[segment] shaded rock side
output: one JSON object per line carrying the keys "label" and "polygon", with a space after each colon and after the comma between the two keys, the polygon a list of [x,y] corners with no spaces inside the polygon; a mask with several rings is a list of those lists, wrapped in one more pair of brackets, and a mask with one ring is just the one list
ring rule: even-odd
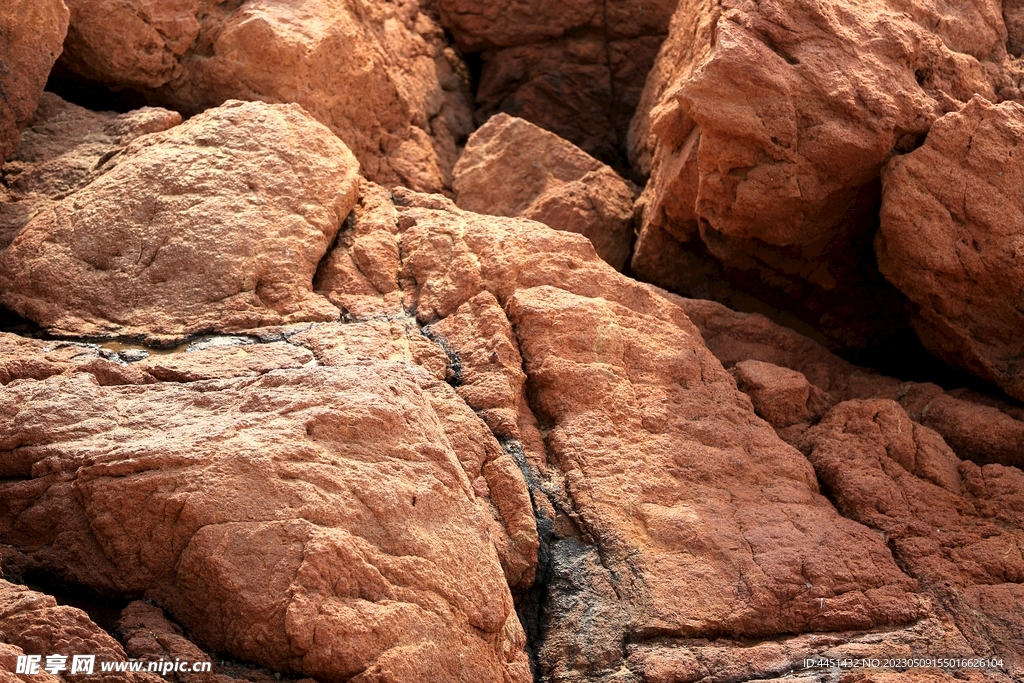
{"label": "shaded rock side", "polygon": [[[52,596],[0,579],[0,679],[5,683],[78,681],[93,680],[103,683],[158,683],[163,679],[155,674],[143,672],[103,673],[98,662],[124,662],[129,658],[121,645],[110,635],[92,621],[84,611],[58,604]],[[46,666],[46,655],[63,655],[67,657],[64,670],[53,673],[42,670],[35,674],[16,674],[16,658],[24,654],[41,656],[40,667]],[[74,654],[92,654],[96,656],[93,674],[71,674]]]}
{"label": "shaded rock side", "polygon": [[338,310],[310,290],[315,270],[357,198],[358,163],[341,141],[296,105],[231,102],[164,132],[139,137],[104,165],[102,174],[83,188],[35,215],[0,256],[0,302],[55,334],[97,337],[119,335],[165,344],[202,331],[230,331],[291,321],[336,319]]}
{"label": "shaded rock side", "polygon": [[32,118],[52,67],[61,53],[63,41],[68,28],[69,11],[63,0],[9,0],[0,9],[0,163],[7,159],[17,145],[20,132]]}
{"label": "shaded rock side", "polygon": [[93,112],[65,101],[52,93],[44,92],[30,124],[23,132],[18,145],[0,170],[0,250],[6,248],[20,229],[38,213],[73,192],[83,187],[104,173],[106,164],[132,140],[144,134],[166,130],[182,122],[180,114],[164,109],[147,107],[120,115],[107,112]]}
{"label": "shaded rock side", "polygon": [[625,140],[629,122],[638,103],[645,77],[655,59],[678,0],[643,0],[639,2],[580,0],[558,4],[510,2],[480,2],[476,0],[440,0],[437,4],[442,23],[452,34],[463,52],[481,52],[481,76],[476,98],[478,122],[482,122],[499,111],[524,118],[569,140],[601,160],[625,169]]}
{"label": "shaded rock side", "polygon": [[[114,88],[140,90],[148,101],[194,114],[232,99],[296,102],[336,133],[357,156],[367,177],[386,185],[402,184],[426,191],[440,191],[449,186],[459,144],[472,130],[465,67],[454,50],[447,46],[441,29],[410,0],[394,3],[377,0],[311,0],[220,2],[213,0],[176,0],[170,3],[148,0],[71,0],[71,26],[62,67],[72,75]],[[116,22],[125,29],[109,32],[110,22]]]}
{"label": "shaded rock side", "polygon": [[869,3],[775,2],[755,4],[696,0],[679,4],[670,35],[651,74],[630,133],[631,159],[652,177],[643,199],[641,238],[633,263],[634,271],[648,281],[669,286],[678,267],[662,258],[661,241],[698,242],[729,270],[741,288],[800,314],[842,347],[883,349],[905,334],[903,298],[877,273],[871,244],[877,225],[881,170],[893,155],[917,148],[936,118],[960,108],[977,93],[994,102],[1020,98],[1021,65],[1006,50],[1006,31],[999,3],[985,2],[954,10],[940,3],[875,0]]}
{"label": "shaded rock side", "polygon": [[884,275],[920,307],[914,326],[930,352],[999,386],[1018,399],[1024,399],[1024,244],[1020,239],[1024,229],[1024,157],[1018,149],[1024,134],[1024,107],[1012,101],[994,105],[979,97],[960,110],[935,121],[922,148],[892,160],[884,175],[881,225],[876,241],[879,266]]}
{"label": "shaded rock side", "polygon": [[611,169],[567,141],[522,119],[498,113],[471,136],[455,168],[453,187],[457,206],[476,213],[533,219],[555,229],[582,234],[593,243],[599,256],[617,270],[621,270],[629,257],[633,234],[632,223],[635,189]]}

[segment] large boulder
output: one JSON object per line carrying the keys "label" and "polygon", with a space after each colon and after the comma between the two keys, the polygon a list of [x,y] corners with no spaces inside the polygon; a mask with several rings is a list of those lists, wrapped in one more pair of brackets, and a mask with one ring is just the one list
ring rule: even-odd
{"label": "large boulder", "polygon": [[515,1],[440,0],[436,3],[442,22],[464,52],[481,52],[482,67],[476,100],[478,119],[483,120],[501,111],[528,120],[576,144],[607,163],[624,162],[625,139],[630,120],[639,101],[643,83],[665,36],[677,0],[607,1],[577,0],[567,3],[519,2]]}
{"label": "large boulder", "polygon": [[914,324],[924,344],[934,354],[996,384],[1018,399],[1024,398],[1024,162],[1017,150],[1024,136],[1024,106],[1014,102],[995,104],[976,97],[967,106],[936,121],[921,148],[893,160],[885,172],[881,221],[876,246],[881,272],[920,307]]}
{"label": "large boulder", "polygon": [[942,3],[875,0],[870,2],[774,1],[753,4],[706,0],[681,2],[669,38],[649,79],[630,133],[631,158],[652,177],[645,194],[642,233],[633,262],[634,271],[648,281],[670,285],[677,265],[663,258],[666,240],[683,249],[695,242],[725,265],[738,285],[780,307],[789,307],[830,336],[835,344],[852,348],[892,347],[876,337],[905,335],[903,298],[876,272],[872,243],[877,221],[881,170],[893,155],[918,147],[936,118],[960,108],[977,93],[992,101],[1020,98],[1018,63],[1007,55],[1005,27],[999,2],[980,2],[954,10]]}
{"label": "large boulder", "polygon": [[358,163],[342,142],[297,105],[230,102],[167,131],[139,137],[103,165],[104,172],[85,187],[34,216],[0,256],[0,303],[55,333],[79,336],[128,336],[166,344],[208,330],[228,331],[292,321],[337,319],[337,309],[311,291],[315,269],[357,199]]}
{"label": "large boulder", "polygon": [[455,168],[453,186],[458,207],[478,213],[505,216],[519,216],[543,223],[555,229],[582,234],[592,242],[599,256],[619,271],[623,268],[631,251],[634,188],[611,169],[567,141],[522,119],[498,113],[471,136]]}
{"label": "large boulder", "polygon": [[6,159],[17,145],[20,131],[31,119],[53,66],[61,53],[63,40],[68,29],[69,11],[63,0],[9,0],[0,7],[0,164]]}
{"label": "large boulder", "polygon": [[[172,3],[149,0],[71,0],[71,26],[62,68],[73,76],[114,88],[140,90],[147,100],[193,114],[231,99],[297,102],[342,138],[359,160],[367,177],[387,185],[401,184],[428,191],[439,191],[448,186],[459,143],[472,131],[464,64],[446,43],[441,29],[410,0],[394,3],[381,0],[309,0],[222,2],[211,0],[176,0]],[[124,29],[109,31],[112,22]]]}

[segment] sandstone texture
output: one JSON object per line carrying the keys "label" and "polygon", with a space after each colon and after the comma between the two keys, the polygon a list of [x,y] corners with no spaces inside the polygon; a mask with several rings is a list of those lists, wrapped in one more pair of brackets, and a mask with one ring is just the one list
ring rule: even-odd
{"label": "sandstone texture", "polygon": [[358,164],[343,143],[296,105],[230,102],[167,131],[138,138],[105,163],[104,172],[85,187],[40,212],[24,226],[0,257],[0,302],[56,334],[140,337],[160,344],[210,329],[225,331],[291,321],[336,319],[335,308],[310,290],[314,271],[356,199]]}
{"label": "sandstone texture", "polygon": [[64,101],[52,93],[44,92],[30,124],[22,133],[21,140],[0,171],[0,250],[7,247],[21,228],[38,213],[66,196],[90,183],[105,172],[107,163],[131,141],[143,134],[162,131],[181,123],[181,114],[158,108],[145,108],[120,115],[94,112]]}
{"label": "sandstone texture", "polygon": [[455,201],[459,207],[476,213],[529,218],[557,229],[584,235],[592,242],[599,256],[619,271],[629,258],[633,234],[633,212],[634,188],[608,167],[565,140],[522,119],[498,113],[471,136],[454,170]]}
{"label": "sandstone texture", "polygon": [[61,53],[62,43],[68,28],[69,10],[62,0],[9,0],[0,9],[0,164],[6,159],[17,145],[20,131],[28,124],[32,117],[52,67]]}
{"label": "sandstone texture", "polygon": [[1024,399],[1024,269],[1021,265],[1024,227],[1024,161],[1017,149],[1024,137],[1024,107],[1014,101],[993,105],[978,96],[962,109],[944,116],[934,123],[923,146],[911,153],[894,159],[885,172],[881,225],[876,242],[880,270],[921,309],[915,326],[922,340],[932,353],[1002,387],[1009,395]]}
{"label": "sandstone texture", "polygon": [[697,0],[679,4],[669,37],[649,78],[630,132],[630,153],[635,165],[652,176],[643,199],[643,225],[632,268],[642,279],[670,286],[679,263],[663,258],[663,242],[674,241],[683,249],[706,250],[726,267],[737,286],[795,313],[825,333],[837,347],[885,349],[906,333],[903,297],[877,274],[872,243],[877,226],[881,171],[893,156],[918,148],[936,119],[961,108],[977,94],[993,102],[1020,99],[1021,66],[1007,50],[1007,34],[1000,3],[986,2],[955,8],[942,3],[875,0],[868,2],[820,2],[816,0],[757,3]]}
{"label": "sandstone texture", "polygon": [[446,45],[441,29],[410,0],[393,3],[382,0],[309,0],[222,2],[211,0],[71,0],[71,23],[62,68],[73,76],[115,88],[141,91],[148,101],[194,114],[232,99],[295,102],[334,131],[357,156],[367,177],[386,185],[403,184],[420,190],[439,191],[450,185],[450,174],[457,157],[456,145],[470,133],[472,123],[465,81],[465,68],[455,51]]}
{"label": "sandstone texture", "polygon": [[566,3],[521,2],[508,0],[483,3],[473,0],[437,0],[442,25],[451,32],[463,52],[481,52],[482,67],[476,102],[479,123],[501,111],[525,119],[574,143],[606,163],[623,163],[628,124],[640,99],[643,84],[667,32],[677,0],[608,1],[576,0]]}

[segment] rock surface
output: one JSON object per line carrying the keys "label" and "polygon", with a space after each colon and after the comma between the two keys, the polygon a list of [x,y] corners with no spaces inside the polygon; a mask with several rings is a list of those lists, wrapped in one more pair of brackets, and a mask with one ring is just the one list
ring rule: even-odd
{"label": "rock surface", "polygon": [[522,119],[498,113],[471,136],[455,168],[453,187],[457,206],[476,213],[533,219],[555,229],[582,234],[590,240],[601,258],[618,270],[622,269],[630,254],[633,232],[632,226],[634,189],[611,169],[565,140]]}
{"label": "rock surface", "polygon": [[[232,99],[297,102],[339,136],[358,158],[367,177],[387,185],[401,184],[428,191],[440,191],[449,185],[458,145],[472,130],[464,64],[445,42],[441,29],[410,0],[392,3],[381,0],[311,0],[220,2],[213,0],[175,0],[171,3],[151,0],[73,0],[67,53],[60,63],[68,72],[116,89],[139,89],[149,101],[194,114]],[[124,30],[109,31],[112,22],[122,25]]]}
{"label": "rock surface", "polygon": [[876,242],[880,270],[921,309],[915,326],[922,340],[932,353],[1002,387],[1009,394],[1024,400],[1024,270],[1019,262],[1024,256],[1024,200],[1024,158],[1017,149],[1024,136],[1024,107],[1012,101],[994,105],[979,97],[960,110],[935,121],[922,148],[893,160],[885,174],[880,230]]}
{"label": "rock surface", "polygon": [[32,117],[52,67],[61,53],[61,46],[68,28],[69,10],[62,0],[8,0],[0,10],[0,116],[0,163],[7,159],[17,145],[20,131],[28,124]]}
{"label": "rock surface", "polygon": [[437,5],[443,26],[450,31],[463,52],[483,51],[480,84],[476,95],[477,117],[481,122],[500,111],[526,119],[571,141],[606,163],[624,162],[626,132],[639,99],[643,84],[665,36],[677,0],[622,1],[575,0],[561,4],[504,0],[482,3],[477,0],[438,0]]}
{"label": "rock surface", "polygon": [[281,322],[336,319],[337,310],[310,290],[316,267],[357,198],[358,162],[338,139],[296,105],[230,102],[170,130],[137,138],[104,166],[104,172],[85,187],[36,215],[0,256],[0,302],[56,334],[99,337],[117,335],[164,343],[209,330],[230,331]]}
{"label": "rock surface", "polygon": [[881,170],[892,156],[918,147],[934,121],[979,94],[994,102],[1020,98],[1020,64],[1006,52],[1006,30],[998,2],[977,3],[955,10],[941,3],[882,0],[831,3],[809,0],[756,3],[691,1],[680,3],[668,40],[650,77],[630,134],[632,160],[652,177],[645,194],[641,242],[633,262],[634,271],[650,282],[671,285],[674,265],[659,260],[658,240],[699,241],[734,274],[738,286],[781,307],[788,305],[842,346],[857,348],[891,344],[878,339],[903,335],[903,301],[875,270],[872,240],[877,223]]}
{"label": "rock surface", "polygon": [[80,189],[104,173],[106,164],[132,140],[143,134],[162,131],[181,123],[181,114],[158,108],[145,108],[120,115],[93,112],[65,101],[52,93],[44,92],[30,124],[23,132],[19,144],[2,167],[0,199],[0,250],[6,248],[20,229],[39,212],[71,193]]}

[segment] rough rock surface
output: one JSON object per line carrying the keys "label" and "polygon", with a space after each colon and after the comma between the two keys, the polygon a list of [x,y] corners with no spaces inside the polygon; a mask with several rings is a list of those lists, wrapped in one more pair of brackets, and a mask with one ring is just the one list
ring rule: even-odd
{"label": "rough rock surface", "polygon": [[103,173],[85,187],[35,215],[0,256],[0,302],[57,335],[141,337],[160,344],[208,330],[228,331],[292,321],[336,319],[337,310],[310,290],[315,270],[357,197],[358,164],[343,143],[296,105],[230,102],[165,132],[141,136],[105,164]]}
{"label": "rough rock surface", "polygon": [[1024,255],[1024,157],[1018,148],[1024,136],[1024,107],[1012,101],[995,105],[976,97],[967,106],[934,122],[923,147],[893,160],[884,175],[881,223],[876,245],[881,272],[921,308],[915,326],[922,340],[932,353],[1000,386],[1018,399],[1024,399],[1024,270],[1020,263]]}
{"label": "rough rock surface", "polygon": [[888,400],[848,401],[837,406],[800,438],[800,444],[839,509],[846,515],[884,534],[899,563],[943,608],[951,613],[958,629],[980,655],[1001,655],[1008,670],[1024,671],[1024,619],[1020,610],[1024,595],[1024,471],[995,464],[983,467],[958,459],[936,432],[913,422],[900,405]]}
{"label": "rough rock surface", "polygon": [[437,5],[443,23],[464,52],[483,51],[481,75],[477,95],[477,117],[481,122],[500,111],[528,120],[575,143],[589,153],[609,163],[623,162],[627,127],[639,100],[643,84],[665,36],[677,0],[608,1],[576,0],[566,3],[520,2],[509,0],[482,3],[477,0],[438,0]]}
{"label": "rough rock surface", "polygon": [[[86,613],[78,609],[57,604],[53,597],[7,581],[0,579],[0,680],[6,683],[35,682],[52,683],[67,680],[75,681],[92,680],[102,683],[158,683],[163,679],[155,674],[127,672],[114,674],[101,672],[98,661],[126,661],[128,657],[122,647],[113,637],[91,621]],[[46,663],[45,655],[67,655],[67,671],[55,675],[45,671],[33,675],[15,674],[15,659],[21,654],[42,655],[41,665]],[[70,675],[71,656],[75,654],[95,654],[97,663],[92,675]]]}
{"label": "rough rock surface", "polygon": [[162,131],[181,123],[181,114],[158,108],[145,108],[119,115],[93,112],[65,101],[52,93],[44,92],[30,124],[22,133],[20,141],[0,172],[0,250],[6,248],[20,229],[34,216],[60,199],[81,188],[104,173],[106,164],[133,139],[147,133]]}
{"label": "rough rock surface", "polygon": [[18,143],[19,133],[31,120],[51,69],[61,52],[61,46],[68,28],[69,10],[62,0],[7,0],[0,9],[0,163],[7,159]]}
{"label": "rough rock surface", "polygon": [[634,188],[608,167],[565,140],[522,119],[498,113],[471,136],[455,168],[453,187],[458,207],[477,213],[533,219],[556,229],[582,234],[593,243],[599,256],[619,271],[628,259],[632,245]]}
{"label": "rough rock surface", "polygon": [[1021,65],[1006,50],[1006,31],[999,3],[981,1],[955,9],[943,3],[876,0],[869,2],[735,2],[731,0],[694,0],[680,3],[669,38],[646,85],[643,101],[631,128],[631,158],[652,177],[645,194],[642,237],[632,264],[636,273],[655,283],[671,284],[673,264],[659,259],[661,240],[701,241],[714,257],[733,270],[740,285],[755,294],[767,289],[841,344],[855,348],[872,343],[871,334],[903,334],[898,327],[904,315],[900,296],[876,273],[872,244],[877,218],[881,170],[893,155],[917,148],[936,118],[962,107],[977,93],[994,102],[1020,98]]}
{"label": "rough rock surface", "polygon": [[[856,399],[886,399],[898,401],[914,420],[938,432],[959,457],[981,464],[1024,465],[1024,409],[1020,405],[984,396],[965,389],[946,391],[934,384],[903,381],[855,366],[836,356],[816,342],[757,314],[738,313],[714,302],[665,295],[680,304],[700,331],[708,347],[723,364],[735,372],[739,365],[754,362],[792,371],[801,375],[827,399],[829,407],[839,402]],[[772,424],[780,429],[785,428],[792,403],[784,401],[790,394],[777,391],[783,384],[761,382],[776,390],[760,393],[759,414],[768,419],[779,415],[783,420]],[[793,380],[793,375],[768,368],[768,373]],[[796,384],[803,384],[796,376]]]}
{"label": "rough rock surface", "polygon": [[[71,0],[72,15],[66,54],[60,64],[72,74],[114,87],[141,90],[148,100],[193,114],[231,99],[297,102],[339,136],[357,156],[367,177],[386,185],[402,184],[427,191],[440,191],[448,186],[459,143],[471,132],[472,121],[465,80],[465,68],[457,54],[446,45],[441,29],[410,0],[392,3],[381,0],[309,0],[222,2],[214,0]],[[112,22],[124,29],[110,32]]]}

